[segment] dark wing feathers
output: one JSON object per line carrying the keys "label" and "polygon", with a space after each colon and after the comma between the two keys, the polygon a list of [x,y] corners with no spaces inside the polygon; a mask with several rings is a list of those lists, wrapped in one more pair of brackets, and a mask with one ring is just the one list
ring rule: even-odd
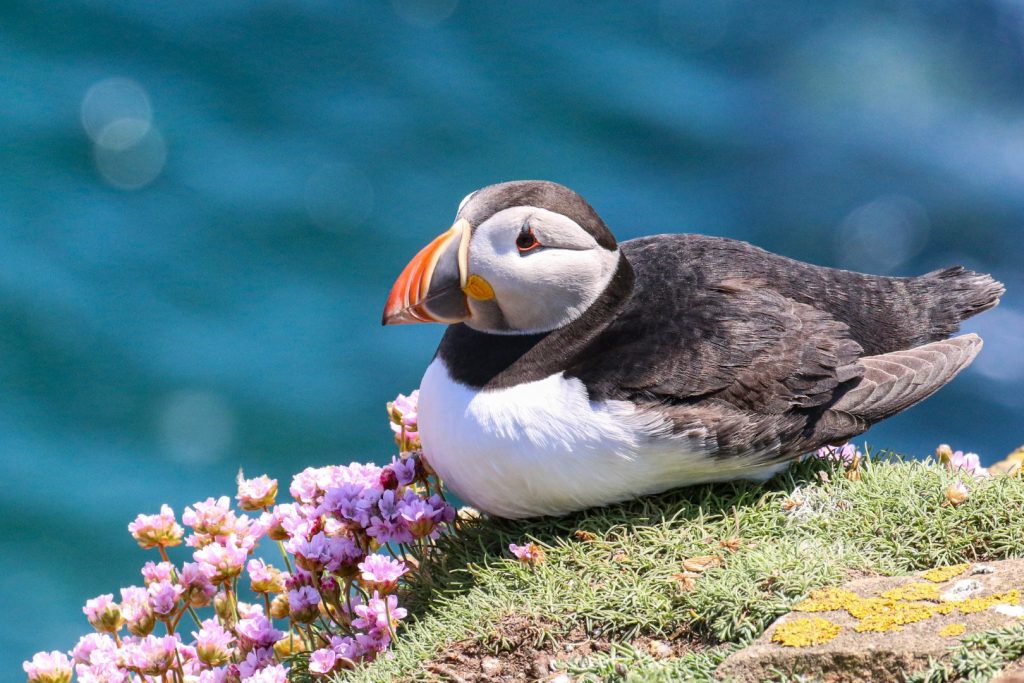
{"label": "dark wing feathers", "polygon": [[905,409],[926,398],[950,381],[972,361],[982,347],[982,339],[973,333],[950,339],[936,342],[914,349],[860,359],[865,371],[856,385],[837,399],[830,407],[831,411],[851,413],[871,422],[882,419]]}
{"label": "dark wing feathers", "polygon": [[678,435],[704,431],[719,457],[752,453],[761,462],[791,457],[829,443],[842,442],[866,430],[873,423],[909,407],[935,392],[971,362],[981,346],[975,335],[928,343],[955,330],[960,320],[995,304],[1003,288],[988,277],[953,268],[916,278],[884,278],[815,267],[779,257],[739,242],[694,236],[663,236],[626,242],[622,246],[636,273],[636,285],[628,306],[565,372],[583,379],[594,398],[629,399],[669,420]]}

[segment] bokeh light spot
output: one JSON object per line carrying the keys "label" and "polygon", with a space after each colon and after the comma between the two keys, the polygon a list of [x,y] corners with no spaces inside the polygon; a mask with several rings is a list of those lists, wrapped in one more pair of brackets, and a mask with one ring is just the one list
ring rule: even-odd
{"label": "bokeh light spot", "polygon": [[132,190],[139,189],[149,184],[158,177],[165,165],[167,156],[167,149],[165,141],[157,128],[149,125],[144,135],[140,137],[136,136],[141,122],[134,119],[121,119],[111,123],[103,129],[94,147],[94,157],[97,170],[106,182],[119,189]]}
{"label": "bokeh light spot", "polygon": [[87,134],[93,142],[98,144],[104,132],[115,122],[128,119],[137,123],[130,128],[126,128],[121,131],[122,136],[130,131],[136,135],[138,141],[147,133],[152,122],[152,109],[148,95],[140,85],[130,79],[118,77],[112,77],[97,82],[88,89],[81,103],[81,122]]}
{"label": "bokeh light spot", "polygon": [[840,266],[848,269],[881,274],[888,274],[919,253],[927,243],[929,231],[927,214],[922,206],[913,200],[900,195],[891,195],[878,198],[851,211],[838,226],[836,236],[836,260]]}
{"label": "bokeh light spot", "polygon": [[[1021,340],[1024,340],[1024,313],[1003,305],[971,320],[971,328],[983,338],[986,344],[974,363],[975,369],[988,379],[1004,385],[1018,385],[1024,378],[1024,355],[1021,351]],[[1024,402],[1024,393],[1017,391],[1011,392]]]}

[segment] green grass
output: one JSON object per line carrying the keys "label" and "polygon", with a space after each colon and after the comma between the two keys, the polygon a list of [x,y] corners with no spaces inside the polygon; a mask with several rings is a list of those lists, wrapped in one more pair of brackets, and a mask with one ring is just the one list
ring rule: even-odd
{"label": "green grass", "polygon": [[[424,566],[431,578],[405,598],[411,609],[409,624],[400,632],[393,656],[339,678],[344,681],[437,680],[422,667],[452,643],[471,641],[496,652],[509,647],[497,627],[508,614],[535,622],[534,640],[556,644],[571,631],[611,640],[613,648],[567,664],[568,671],[578,680],[709,680],[716,665],[734,648],[758,636],[772,621],[813,588],[839,583],[854,574],[895,574],[947,564],[1024,555],[1024,481],[1003,477],[968,482],[972,492],[965,504],[947,505],[943,492],[955,477],[933,463],[902,460],[886,456],[862,464],[860,480],[849,480],[839,465],[807,460],[763,485],[742,482],[694,487],[566,517],[521,521],[478,519],[442,543],[442,552]],[[677,658],[657,659],[630,644],[640,636],[667,639],[683,636],[702,646]],[[675,577],[686,558],[718,553],[723,564],[701,574],[692,590],[683,590]],[[529,539],[544,546],[547,561],[531,569],[510,558],[507,545]],[[974,676],[969,661],[965,668],[928,681]],[[742,544],[733,552],[719,546],[719,541],[738,537]],[[574,531],[589,531],[596,540],[580,541]]]}

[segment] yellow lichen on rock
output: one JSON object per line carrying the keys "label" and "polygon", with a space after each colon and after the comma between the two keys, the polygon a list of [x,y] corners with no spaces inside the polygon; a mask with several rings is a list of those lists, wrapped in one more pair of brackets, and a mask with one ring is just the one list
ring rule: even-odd
{"label": "yellow lichen on rock", "polygon": [[922,621],[935,615],[932,605],[921,602],[894,601],[889,604],[863,616],[858,624],[854,627],[857,632],[864,632],[868,631],[881,632],[899,630],[903,625]]}
{"label": "yellow lichen on rock", "polygon": [[773,641],[789,647],[803,647],[827,643],[836,637],[840,631],[840,626],[821,618],[816,617],[812,618],[801,618],[779,625],[772,637]]}
{"label": "yellow lichen on rock", "polygon": [[924,583],[916,582],[886,591],[880,595],[884,598],[889,598],[895,600],[920,601],[918,600],[938,601],[940,588],[937,584],[931,583]]}
{"label": "yellow lichen on rock", "polygon": [[961,623],[951,623],[939,630],[938,635],[942,637],[956,637],[962,635],[966,632],[966,625]]}
{"label": "yellow lichen on rock", "polygon": [[944,567],[940,567],[934,568],[925,572],[920,576],[926,580],[937,583],[942,583],[958,576],[966,571],[971,566],[968,564],[960,564]]}
{"label": "yellow lichen on rock", "polygon": [[[859,621],[853,628],[858,632],[884,632],[900,630],[904,625],[918,622],[959,611],[964,614],[979,612],[998,605],[1016,606],[1020,604],[1021,595],[1019,589],[960,601],[940,601],[941,582],[947,581],[965,572],[970,565],[963,564],[933,569],[922,576],[933,583],[913,582],[887,590],[875,597],[862,597],[849,590],[840,588],[828,588],[812,591],[809,596],[794,606],[793,611],[809,612],[844,611]],[[806,630],[814,620],[804,619],[798,621]],[[790,637],[784,634],[773,638],[778,642],[781,637]]]}
{"label": "yellow lichen on rock", "polygon": [[971,598],[957,602],[953,605],[961,612],[967,614],[979,612],[986,610],[997,605],[1018,605],[1020,601],[1020,590],[1011,590],[1004,593],[998,593],[983,597]]}
{"label": "yellow lichen on rock", "polygon": [[811,591],[809,597],[796,604],[793,608],[794,611],[813,612],[833,611],[847,608],[847,606],[862,599],[851,591],[835,588],[825,588]]}

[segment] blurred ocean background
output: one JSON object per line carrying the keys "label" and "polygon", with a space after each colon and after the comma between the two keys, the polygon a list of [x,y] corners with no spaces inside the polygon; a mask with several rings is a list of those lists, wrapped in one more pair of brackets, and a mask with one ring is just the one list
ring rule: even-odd
{"label": "blurred ocean background", "polygon": [[878,273],[910,275],[957,263],[995,274],[1010,290],[1001,307],[967,324],[988,342],[975,365],[937,397],[869,432],[868,442],[923,457],[943,440],[996,461],[1024,441],[1024,8],[1018,0],[887,2],[708,0],[651,2],[483,3],[466,0],[136,2],[5,0],[0,7],[0,455],[4,491],[0,521],[0,679],[18,680],[21,661],[39,649],[68,649],[88,628],[80,607],[86,599],[139,581],[138,568],[150,556],[136,547],[125,526],[138,513],[230,492],[238,469],[282,479],[309,465],[389,458],[393,448],[383,403],[415,387],[443,330],[438,325],[381,329],[380,310],[393,279],[418,247],[449,226],[460,198],[479,186],[508,179],[545,178],[568,184],[589,199],[621,239],[660,232],[694,231],[740,238],[798,259]]}

